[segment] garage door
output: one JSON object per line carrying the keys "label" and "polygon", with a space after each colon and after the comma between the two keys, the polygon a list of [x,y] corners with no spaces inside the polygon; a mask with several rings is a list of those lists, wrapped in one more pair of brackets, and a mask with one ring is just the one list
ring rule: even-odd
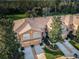
{"label": "garage door", "polygon": [[34,57],[31,47],[27,47],[27,49],[26,47],[24,51],[25,55],[25,59],[34,59]]}

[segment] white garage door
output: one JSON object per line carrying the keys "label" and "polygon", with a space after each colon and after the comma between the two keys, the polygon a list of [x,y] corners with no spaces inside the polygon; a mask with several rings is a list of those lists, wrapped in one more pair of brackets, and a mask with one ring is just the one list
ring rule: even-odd
{"label": "white garage door", "polygon": [[34,59],[34,57],[31,47],[27,47],[27,49],[26,47],[24,51],[25,55],[25,59]]}

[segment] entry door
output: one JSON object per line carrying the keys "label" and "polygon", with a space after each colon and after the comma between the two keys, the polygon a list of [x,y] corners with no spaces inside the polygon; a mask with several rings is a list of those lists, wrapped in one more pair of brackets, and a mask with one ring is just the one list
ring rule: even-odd
{"label": "entry door", "polygon": [[31,47],[27,47],[27,49],[26,47],[24,51],[25,55],[25,57],[24,55],[25,59],[35,59],[33,54],[32,49]]}

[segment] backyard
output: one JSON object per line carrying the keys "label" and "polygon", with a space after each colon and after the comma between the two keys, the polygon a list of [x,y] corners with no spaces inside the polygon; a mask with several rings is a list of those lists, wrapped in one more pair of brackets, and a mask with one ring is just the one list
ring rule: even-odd
{"label": "backyard", "polygon": [[21,14],[14,14],[6,15],[2,15],[0,16],[5,16],[13,20],[16,20],[28,17],[30,15],[27,13],[23,13]]}

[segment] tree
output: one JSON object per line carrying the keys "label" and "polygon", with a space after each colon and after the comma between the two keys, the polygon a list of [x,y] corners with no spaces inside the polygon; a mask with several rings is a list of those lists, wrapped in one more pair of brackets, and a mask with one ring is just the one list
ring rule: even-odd
{"label": "tree", "polygon": [[6,48],[5,44],[4,35],[5,35],[4,26],[1,25],[1,19],[0,21],[0,58],[3,59],[8,59],[7,54],[8,51],[4,48]]}
{"label": "tree", "polygon": [[59,3],[60,5],[61,0],[56,0],[54,1],[55,5],[55,14],[57,12],[57,8],[59,8]]}
{"label": "tree", "polygon": [[[8,9],[13,9],[16,10],[18,7],[19,11],[16,12],[16,13],[18,12],[21,11],[21,12],[27,12],[27,11],[29,8],[33,9],[34,7],[41,7],[41,8],[44,8],[47,7],[47,8],[51,8],[52,9],[52,13],[57,14],[57,13],[60,13],[62,12],[66,14],[66,13],[76,13],[76,12],[78,13],[79,10],[79,6],[78,5],[79,5],[79,2],[77,0],[39,0],[39,1],[32,1],[32,0],[23,0],[23,1],[19,0],[18,1],[0,1],[0,6],[1,7],[0,10],[1,12],[0,13],[4,14],[3,13],[9,13],[9,12],[12,13],[12,12],[14,13],[12,10],[9,11]],[[4,11],[7,10],[7,12]],[[29,5],[30,5],[30,6]],[[11,11],[11,12],[10,12]]]}
{"label": "tree", "polygon": [[79,25],[76,32],[77,39],[79,43]]}
{"label": "tree", "polygon": [[0,52],[0,58],[3,59],[20,59],[18,58],[20,53],[18,50],[19,47],[20,49],[20,45],[16,36],[16,35],[13,30],[13,20],[9,19],[8,19],[4,17],[4,19],[3,17],[0,21],[0,31],[1,29],[0,34],[0,42],[2,42],[4,47],[1,47],[0,46],[1,49],[4,48],[2,49],[4,50],[0,50],[1,54]]}
{"label": "tree", "polygon": [[54,16],[53,18],[55,18],[51,21],[53,21],[52,25],[52,29],[49,34],[50,39],[52,43],[53,47],[55,47],[55,43],[60,40],[62,39],[61,36],[61,23],[60,18],[62,17],[58,16]]}

